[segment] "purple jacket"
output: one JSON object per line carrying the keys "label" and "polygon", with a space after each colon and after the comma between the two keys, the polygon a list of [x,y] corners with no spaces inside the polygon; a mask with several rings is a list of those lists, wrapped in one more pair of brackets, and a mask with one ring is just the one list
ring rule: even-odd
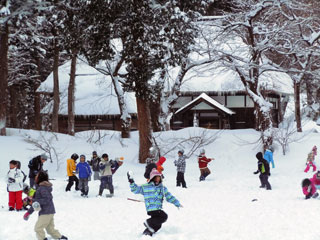
{"label": "purple jacket", "polygon": [[[40,183],[33,198],[33,202],[37,202],[40,204],[41,210],[39,211],[39,215],[52,214],[56,213],[55,212],[55,208],[53,202],[52,189],[52,185],[51,183],[47,181],[44,181]],[[34,211],[33,207],[30,207],[30,209],[28,211],[31,215]]]}

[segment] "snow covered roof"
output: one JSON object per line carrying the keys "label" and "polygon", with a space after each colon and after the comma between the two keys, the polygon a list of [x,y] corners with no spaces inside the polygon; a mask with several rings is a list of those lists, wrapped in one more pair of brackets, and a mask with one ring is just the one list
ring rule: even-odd
{"label": "snow covered roof", "polygon": [[228,108],[218,102],[207,95],[208,94],[203,93],[200,95],[192,101],[187,104],[176,111],[175,114],[176,114],[186,109],[191,106],[195,103],[201,99],[202,99],[208,103],[208,104],[213,106],[226,113],[230,115],[235,114],[235,112],[234,112]]}
{"label": "snow covered roof", "polygon": [[[120,111],[118,102],[111,79],[99,72],[82,61],[78,61],[76,66],[75,95],[75,115],[119,115]],[[70,78],[70,60],[59,68],[59,86],[61,95],[59,114],[63,115],[67,115],[68,111],[67,104],[67,100],[68,86]],[[134,93],[125,93],[125,97],[128,107],[128,111],[131,115],[137,113],[136,101]],[[46,80],[41,85],[37,91],[49,92],[53,92],[53,73],[51,73]],[[45,113],[52,112],[50,103],[42,112]]]}

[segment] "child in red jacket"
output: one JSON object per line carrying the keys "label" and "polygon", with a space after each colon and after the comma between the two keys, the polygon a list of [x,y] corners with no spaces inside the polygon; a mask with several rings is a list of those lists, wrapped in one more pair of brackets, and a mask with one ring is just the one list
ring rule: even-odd
{"label": "child in red jacket", "polygon": [[205,155],[205,149],[201,149],[200,151],[200,155],[198,156],[198,160],[200,172],[201,173],[200,177],[200,181],[204,181],[207,176],[211,173],[208,167],[207,168],[208,163],[212,160],[214,160],[214,158],[207,158]]}
{"label": "child in red jacket", "polygon": [[319,194],[317,193],[315,185],[312,181],[312,179],[307,179],[307,178],[302,181],[302,188],[303,194],[304,194],[306,199],[308,199],[312,197],[314,198],[318,197]]}

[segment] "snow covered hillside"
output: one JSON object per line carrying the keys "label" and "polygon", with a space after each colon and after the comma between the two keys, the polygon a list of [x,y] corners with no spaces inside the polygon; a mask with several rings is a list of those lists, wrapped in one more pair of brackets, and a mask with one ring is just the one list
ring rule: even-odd
{"label": "snow covered hillside", "polygon": [[[173,155],[164,156],[168,158],[164,165],[164,183],[168,189],[184,206],[179,210],[174,205],[164,202],[164,210],[169,216],[167,221],[153,238],[160,240],[210,240],[214,239],[221,240],[284,240],[319,239],[320,231],[316,224],[320,221],[320,198],[305,200],[301,188],[301,179],[313,176],[313,172],[303,173],[307,155],[314,145],[320,146],[320,133],[311,133],[299,142],[292,143],[288,154],[283,157],[280,147],[274,152],[275,168],[271,170],[270,182],[272,186],[271,192],[260,188],[259,176],[252,173],[258,168],[255,155],[258,151],[257,146],[244,144],[246,142],[253,142],[260,136],[255,130],[225,130],[216,141],[205,148],[208,156],[216,159],[208,166],[212,172],[205,182],[199,182],[199,171],[195,154],[187,160],[187,167],[185,177],[188,189],[176,188],[176,170],[172,161],[177,157],[177,148]],[[127,198],[142,199],[142,195],[134,195],[130,190],[126,172],[131,169],[135,174],[134,179],[137,184],[145,183],[143,176],[145,165],[137,163],[138,149],[138,133],[133,131],[131,139],[119,141],[119,133],[111,131],[100,145],[85,142],[90,133],[78,133],[76,137],[58,134],[55,144],[62,162],[60,168],[57,172],[57,163],[46,162],[44,166],[49,172],[49,176],[52,180],[54,201],[56,210],[55,221],[56,228],[71,240],[105,240],[151,239],[142,235],[144,228],[143,223],[147,217],[144,203],[126,200]],[[35,138],[40,132],[8,129],[9,136],[0,138],[1,161],[0,166],[0,240],[14,240],[35,239],[34,225],[37,219],[37,213],[32,214],[27,222],[23,220],[23,212],[8,212],[8,195],[4,179],[9,167],[8,162],[13,159],[20,160],[24,171],[28,172],[27,163],[32,157],[43,153],[24,141],[22,135],[27,134]],[[88,160],[93,150],[97,150],[100,156],[104,151],[112,158],[123,156],[126,160],[113,177],[115,196],[111,198],[97,198],[99,181],[89,181],[89,198],[83,198],[72,188],[71,192],[65,193],[66,181],[65,159],[73,153],[85,154]],[[197,128],[189,128],[174,132],[165,132],[161,134],[161,139],[179,138],[190,135],[190,132],[201,131]],[[315,162],[320,168],[320,160],[318,155]],[[217,130],[209,130],[209,134],[215,134]],[[48,139],[49,133],[43,133]]]}

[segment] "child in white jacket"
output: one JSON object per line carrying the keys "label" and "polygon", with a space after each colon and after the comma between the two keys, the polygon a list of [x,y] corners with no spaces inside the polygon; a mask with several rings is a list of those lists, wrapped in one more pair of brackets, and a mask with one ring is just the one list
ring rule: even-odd
{"label": "child in white jacket", "polygon": [[9,204],[8,202],[9,207],[9,211],[13,211],[15,209],[18,211],[22,210],[23,204],[22,200],[23,184],[23,178],[24,176],[21,170],[17,168],[17,161],[13,160],[9,161],[10,169],[7,175],[7,189],[9,193]]}

